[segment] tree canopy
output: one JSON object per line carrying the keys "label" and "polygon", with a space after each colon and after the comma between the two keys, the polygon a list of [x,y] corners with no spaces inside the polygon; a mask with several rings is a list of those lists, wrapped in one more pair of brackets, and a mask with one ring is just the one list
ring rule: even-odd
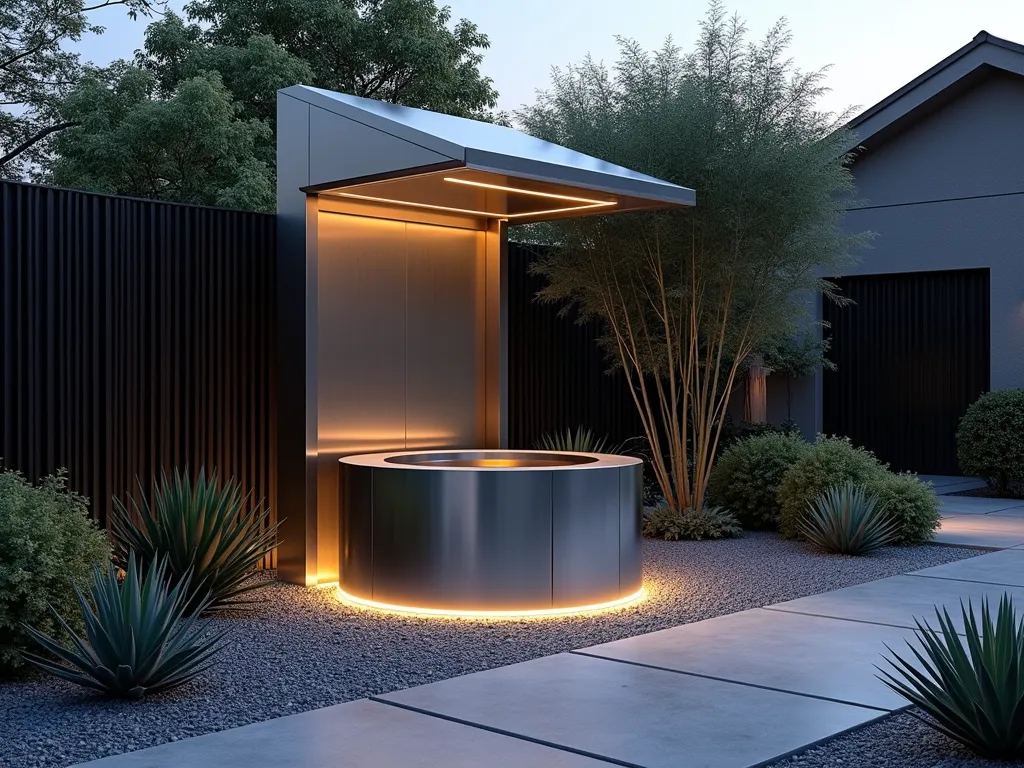
{"label": "tree canopy", "polygon": [[[489,39],[466,19],[450,26],[450,11],[429,0],[196,0],[185,6],[185,18],[168,12],[147,27],[144,46],[132,62],[121,61],[106,69],[89,71],[76,89],[55,107],[61,121],[78,126],[57,142],[51,181],[117,193],[272,210],[275,151],[276,90],[299,82],[451,114],[488,119],[498,97],[489,78],[481,76],[478,68]],[[188,143],[196,149],[189,157]]]}
{"label": "tree canopy", "polygon": [[612,71],[590,60],[554,74],[552,87],[517,117],[532,134],[697,190],[697,207],[680,211],[588,217],[559,225],[554,247],[533,268],[548,279],[540,298],[577,305],[582,319],[598,318],[607,325],[605,345],[611,359],[627,376],[654,452],[654,470],[670,507],[700,509],[729,398],[745,359],[775,339],[795,333],[811,294],[822,293],[839,300],[833,287],[818,276],[838,270],[862,238],[846,236],[838,226],[844,200],[853,188],[843,149],[849,137],[841,128],[845,116],[823,114],[815,105],[825,91],[824,71],[799,72],[785,55],[791,37],[783,22],[776,25],[761,42],[749,43],[743,23],[712,1],[694,51],[684,55],[670,40],[659,50],[650,53],[631,40],[620,40],[620,57]]}
{"label": "tree canopy", "polygon": [[130,65],[120,64],[88,76],[62,107],[62,115],[80,125],[80,129],[63,132],[57,137],[52,179],[57,185],[178,202],[270,211],[276,198],[271,168],[257,157],[257,147],[270,141],[270,129],[264,121],[241,118],[239,108],[216,72],[205,72],[181,82],[169,98],[154,98],[155,75]]}
{"label": "tree canopy", "polygon": [[105,8],[122,7],[133,17],[139,13],[148,14],[152,6],[145,0],[102,0],[87,5],[83,0],[0,0],[0,176],[17,177],[23,174],[26,168],[44,157],[48,139],[58,132],[73,127],[73,123],[59,117],[57,111],[58,104],[81,79],[82,65],[78,56],[64,49],[66,42],[81,40],[85,34],[101,34],[105,29],[93,22]]}

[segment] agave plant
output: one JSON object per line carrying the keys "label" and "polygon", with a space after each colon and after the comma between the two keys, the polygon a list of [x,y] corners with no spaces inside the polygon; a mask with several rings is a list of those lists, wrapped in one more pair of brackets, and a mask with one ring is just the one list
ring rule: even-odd
{"label": "agave plant", "polygon": [[187,474],[175,470],[171,479],[164,473],[150,501],[131,502],[132,510],[115,498],[110,526],[114,542],[115,560],[123,569],[132,551],[144,565],[166,556],[168,581],[172,586],[185,583],[185,613],[190,616],[200,610],[221,610],[253,602],[239,597],[268,583],[249,579],[261,560],[276,547],[277,524],[269,525],[269,511],[261,503],[251,504],[235,481],[219,484],[216,472],[209,475],[202,468],[193,482]]}
{"label": "agave plant", "polygon": [[34,641],[57,660],[25,651],[26,660],[44,671],[77,684],[121,698],[140,699],[146,694],[170,690],[189,681],[211,666],[213,657],[222,647],[226,633],[207,633],[204,626],[197,624],[195,616],[186,617],[184,612],[188,583],[188,576],[171,589],[165,579],[166,562],[152,561],[143,578],[141,564],[130,552],[123,581],[119,581],[115,569],[107,568],[105,573],[95,565],[89,600],[75,587],[85,626],[85,638],[79,637],[54,609],[54,615],[72,642],[69,647],[27,625],[24,629]]}
{"label": "agave plant", "polygon": [[878,504],[875,498],[851,484],[827,490],[811,503],[805,516],[800,525],[800,531],[811,542],[830,553],[856,555],[862,555],[893,542],[898,534],[897,526]]}
{"label": "agave plant", "polygon": [[607,436],[600,438],[596,438],[592,430],[579,426],[575,432],[567,428],[565,433],[553,433],[544,435],[536,442],[536,447],[541,450],[591,453],[614,453],[617,449],[608,443]]}
{"label": "agave plant", "polygon": [[1011,597],[1003,593],[994,623],[987,598],[982,600],[980,627],[970,601],[961,608],[965,630],[961,639],[947,609],[936,609],[939,630],[915,619],[922,651],[907,643],[921,667],[901,657],[886,646],[894,658],[883,657],[893,669],[888,671],[879,668],[880,678],[888,687],[921,709],[931,717],[922,721],[986,757],[1000,759],[1024,759],[1024,621],[1016,616]]}

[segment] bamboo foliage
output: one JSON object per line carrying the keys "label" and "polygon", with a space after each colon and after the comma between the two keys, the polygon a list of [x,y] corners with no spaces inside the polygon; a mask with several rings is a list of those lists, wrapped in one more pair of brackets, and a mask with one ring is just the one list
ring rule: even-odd
{"label": "bamboo foliage", "polygon": [[547,235],[555,244],[532,268],[548,280],[538,299],[576,307],[580,321],[599,319],[606,325],[605,348],[613,368],[622,369],[652,448],[654,473],[670,508],[700,510],[732,393],[747,360],[771,341],[810,324],[807,310],[817,294],[842,302],[823,274],[837,274],[866,235],[850,236],[838,224],[854,190],[844,149],[852,139],[840,128],[845,116],[822,113],[814,105],[825,92],[823,72],[801,73],[784,57],[790,34],[780,22],[761,43],[748,43],[742,21],[727,16],[721,3],[712,1],[695,50],[686,56],[670,42],[651,54],[629,40],[621,40],[621,58],[612,72],[589,60],[554,75],[553,87],[517,117],[533,134],[697,190],[696,208],[653,213],[587,217],[560,224]]}

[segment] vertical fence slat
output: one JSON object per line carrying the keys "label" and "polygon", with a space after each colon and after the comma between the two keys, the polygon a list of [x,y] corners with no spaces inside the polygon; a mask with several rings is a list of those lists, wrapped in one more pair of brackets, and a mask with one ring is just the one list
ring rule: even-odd
{"label": "vertical fence slat", "polygon": [[272,451],[275,428],[273,325],[275,293],[268,275],[273,274],[275,240],[273,215],[159,203],[0,180],[0,460],[34,480],[66,465],[71,487],[89,497],[96,520],[105,525],[112,496],[126,497],[136,492],[136,478],[148,487],[161,469],[205,464],[240,480],[276,509]]}

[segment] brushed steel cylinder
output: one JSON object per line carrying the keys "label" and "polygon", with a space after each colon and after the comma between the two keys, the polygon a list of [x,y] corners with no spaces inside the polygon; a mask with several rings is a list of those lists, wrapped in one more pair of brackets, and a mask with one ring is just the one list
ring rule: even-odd
{"label": "brushed steel cylinder", "polygon": [[346,594],[363,600],[413,609],[467,611],[522,611],[573,608],[615,601],[637,593],[642,583],[640,543],[641,461],[632,457],[564,452],[486,450],[454,451],[450,450],[357,455],[341,458],[339,586]]}

